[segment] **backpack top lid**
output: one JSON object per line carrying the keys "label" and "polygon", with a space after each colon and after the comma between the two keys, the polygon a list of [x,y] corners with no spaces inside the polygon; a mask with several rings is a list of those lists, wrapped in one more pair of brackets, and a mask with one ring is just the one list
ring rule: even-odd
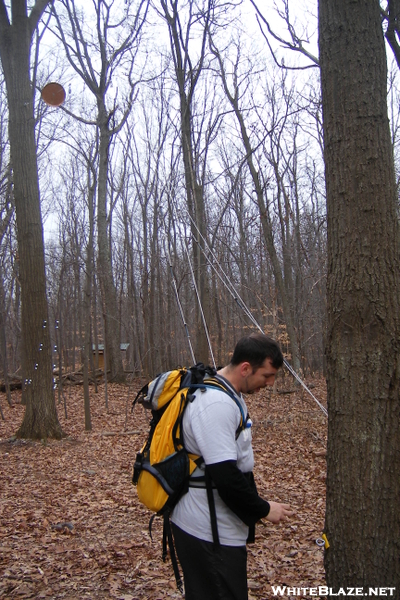
{"label": "backpack top lid", "polygon": [[158,410],[164,407],[177,393],[182,387],[182,382],[188,371],[184,368],[162,373],[155,379],[149,383],[147,393],[142,402],[144,406],[152,409],[153,410]]}
{"label": "backpack top lid", "polygon": [[203,382],[205,376],[212,376],[216,374],[216,370],[211,367],[205,367],[202,363],[198,363],[189,369],[185,367],[179,368],[162,373],[149,383],[144,386],[138,393],[132,405],[132,409],[137,402],[141,403],[145,408],[155,411],[160,410],[170,402],[180,390],[194,386]]}

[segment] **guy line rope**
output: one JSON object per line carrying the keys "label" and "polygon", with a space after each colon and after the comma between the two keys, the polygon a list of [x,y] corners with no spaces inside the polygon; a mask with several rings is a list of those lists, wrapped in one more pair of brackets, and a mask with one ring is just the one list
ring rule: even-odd
{"label": "guy line rope", "polygon": [[[228,291],[236,303],[259,331],[264,334],[264,331],[239,294],[226,272],[225,272],[207,241],[202,234],[188,211],[185,211],[197,233],[199,239],[194,239],[207,262],[221,282]],[[215,361],[208,330],[203,310],[201,305],[201,301],[196,283],[192,265],[186,240],[184,240],[183,244],[190,268],[191,276],[197,299],[214,367],[216,367]],[[166,251],[172,279],[179,310],[184,326],[190,349],[192,360],[196,363],[187,325],[185,320],[182,306],[180,302],[175,278],[173,273],[171,257],[169,251]],[[327,418],[328,414],[327,410],[311,391],[286,359],[284,358],[284,365],[291,374],[316,403]],[[176,220],[185,225],[183,221],[178,218],[175,206],[171,205]],[[199,243],[200,238],[205,246]],[[166,247],[168,247],[168,241],[166,238]],[[214,265],[218,265],[218,268]]]}

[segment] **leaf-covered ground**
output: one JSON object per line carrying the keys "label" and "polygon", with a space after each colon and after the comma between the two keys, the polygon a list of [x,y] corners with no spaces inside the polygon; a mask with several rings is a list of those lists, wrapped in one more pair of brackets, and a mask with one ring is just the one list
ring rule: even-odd
{"label": "leaf-covered ground", "polygon": [[[149,512],[138,503],[135,490],[131,483],[132,463],[148,429],[148,417],[140,405],[130,412],[130,404],[140,383],[130,386],[108,385],[108,412],[105,407],[104,386],[100,386],[98,395],[91,389],[92,433],[84,432],[83,391],[80,387],[66,389],[67,419],[62,405],[58,406],[59,417],[67,437],[61,441],[35,442],[12,439],[22,419],[24,409],[19,403],[19,392],[13,394],[14,408],[9,408],[4,394],[0,394],[5,420],[0,423],[0,599],[43,598],[78,600],[83,598],[133,600],[179,598],[170,563],[161,562],[161,523],[153,525],[153,542],[148,533]],[[316,404],[300,390],[289,394],[274,394],[268,389],[246,399],[252,419],[256,465],[255,472],[259,491],[265,498],[290,503],[296,512],[289,522],[275,526],[266,522],[258,525],[255,544],[248,547],[250,599],[274,598],[271,586],[312,587],[324,585],[323,552],[314,541],[322,535],[324,519],[326,419]],[[325,403],[325,388],[322,382],[314,381],[313,394]],[[288,389],[294,383],[288,377],[278,382],[278,389]]]}

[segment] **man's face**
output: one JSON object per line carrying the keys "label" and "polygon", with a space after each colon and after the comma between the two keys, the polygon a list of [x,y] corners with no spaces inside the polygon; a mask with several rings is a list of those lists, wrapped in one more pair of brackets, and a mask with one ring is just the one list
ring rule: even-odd
{"label": "man's face", "polygon": [[271,359],[267,358],[259,368],[253,368],[248,362],[248,373],[244,377],[243,393],[250,394],[257,392],[262,388],[273,385],[275,380],[275,376],[278,370],[272,366]]}

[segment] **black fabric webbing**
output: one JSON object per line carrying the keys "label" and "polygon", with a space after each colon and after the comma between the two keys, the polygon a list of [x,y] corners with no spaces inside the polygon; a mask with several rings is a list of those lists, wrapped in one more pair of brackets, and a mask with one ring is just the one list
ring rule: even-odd
{"label": "black fabric webbing", "polygon": [[165,562],[167,555],[167,545],[170,552],[170,556],[175,578],[177,587],[182,594],[184,593],[183,584],[179,571],[179,570],[171,528],[170,517],[169,513],[167,511],[163,516],[164,521],[163,526],[163,561]]}
{"label": "black fabric webbing", "polygon": [[217,520],[213,490],[213,485],[211,477],[208,471],[207,467],[205,467],[205,479],[207,495],[209,507],[210,516],[213,539],[214,548],[218,548],[220,545],[218,530]]}

